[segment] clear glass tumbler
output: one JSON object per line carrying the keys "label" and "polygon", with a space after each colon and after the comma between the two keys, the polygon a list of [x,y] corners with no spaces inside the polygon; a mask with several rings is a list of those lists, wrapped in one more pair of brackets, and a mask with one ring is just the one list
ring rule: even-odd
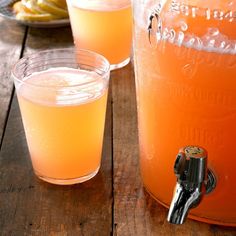
{"label": "clear glass tumbler", "polygon": [[132,36],[132,26],[131,5],[130,0],[119,0],[115,1],[105,0],[95,0],[85,1],[67,0],[67,2],[73,35],[75,44],[77,48],[82,48],[94,51],[106,57],[109,61],[111,65],[111,69],[115,69],[120,68],[129,63],[130,59]]}
{"label": "clear glass tumbler", "polygon": [[83,182],[95,176],[100,168],[105,118],[107,100],[109,76],[109,62],[102,56],[93,52],[84,50],[64,49],[58,49],[39,52],[25,57],[18,61],[12,70],[12,74],[14,81],[30,154],[35,174],[41,179],[50,183],[66,185]]}

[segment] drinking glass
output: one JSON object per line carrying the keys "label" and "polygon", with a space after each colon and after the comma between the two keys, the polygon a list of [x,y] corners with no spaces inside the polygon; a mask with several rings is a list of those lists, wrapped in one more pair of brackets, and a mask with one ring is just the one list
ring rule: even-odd
{"label": "drinking glass", "polygon": [[51,183],[65,185],[83,182],[95,176],[100,167],[107,98],[109,77],[109,62],[102,56],[96,53],[84,50],[64,49],[58,49],[39,52],[33,54],[25,57],[17,62],[12,71],[15,86],[30,154],[33,167],[35,174],[41,179]]}
{"label": "drinking glass", "polygon": [[131,5],[130,0],[117,0],[119,1],[101,0],[79,1],[73,0],[67,0],[68,9],[72,28],[75,46],[78,48],[82,48],[94,51],[106,57],[109,61],[111,65],[111,69],[121,68],[130,62],[130,56],[132,36],[132,28]]}

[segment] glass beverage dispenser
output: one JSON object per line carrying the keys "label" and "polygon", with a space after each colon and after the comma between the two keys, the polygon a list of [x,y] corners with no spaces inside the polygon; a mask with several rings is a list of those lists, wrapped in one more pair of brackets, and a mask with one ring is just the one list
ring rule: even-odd
{"label": "glass beverage dispenser", "polygon": [[183,223],[187,215],[191,218],[206,222],[232,226],[236,226],[236,81],[236,0],[227,1],[221,0],[133,0],[134,34],[134,56],[138,110],[138,115],[141,173],[145,188],[157,201],[169,208],[168,220],[173,223],[179,224]]}

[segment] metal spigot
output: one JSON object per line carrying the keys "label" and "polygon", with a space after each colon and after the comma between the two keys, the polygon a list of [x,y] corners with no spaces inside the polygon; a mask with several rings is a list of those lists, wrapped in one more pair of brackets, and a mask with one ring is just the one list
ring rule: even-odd
{"label": "metal spigot", "polygon": [[202,199],[204,195],[209,193],[215,188],[216,184],[216,179],[212,171],[207,168],[207,152],[203,148],[195,146],[188,146],[181,149],[178,154],[174,165],[174,171],[177,178],[177,182],[175,190],[170,207],[167,220],[171,223],[176,224],[183,224],[187,216],[190,209],[198,206]]}

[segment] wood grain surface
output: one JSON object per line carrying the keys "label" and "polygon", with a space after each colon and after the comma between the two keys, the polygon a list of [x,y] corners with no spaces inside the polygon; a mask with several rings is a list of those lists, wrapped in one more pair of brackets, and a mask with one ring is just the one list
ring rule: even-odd
{"label": "wood grain surface", "polygon": [[[3,139],[0,151],[0,236],[7,236],[32,236],[74,236],[87,235],[98,236],[115,235],[124,236],[128,235],[143,236],[166,236],[171,235],[190,236],[232,236],[236,235],[236,228],[214,226],[190,220],[181,226],[170,225],[166,220],[167,210],[150,197],[148,193],[143,189],[139,169],[137,117],[134,74],[133,67],[131,63],[124,68],[112,72],[111,76],[107,111],[102,164],[99,173],[91,180],[82,184],[69,186],[58,186],[45,183],[34,176],[27,147],[16,96],[13,97],[8,118],[8,110],[12,92],[12,83],[9,78],[10,65],[18,59],[23,48],[22,55],[45,49],[68,47],[73,47],[71,31],[69,27],[54,29],[37,29],[29,28],[26,32],[25,28],[0,18],[0,135]],[[23,41],[25,32],[26,36]]]}
{"label": "wood grain surface", "polygon": [[27,54],[38,51],[50,49],[61,48],[73,47],[73,43],[72,34],[70,27],[64,27],[60,28],[55,28],[57,29],[49,28],[29,28],[28,34],[27,36],[24,54]]}
{"label": "wood grain surface", "polygon": [[4,130],[8,112],[9,105],[11,98],[13,86],[12,78],[11,80],[10,76],[10,71],[13,64],[19,59],[20,55],[25,32],[25,27],[22,27],[14,23],[9,21],[5,21],[1,16],[0,18],[0,92],[1,90],[0,97],[0,149],[1,147],[1,142]]}

